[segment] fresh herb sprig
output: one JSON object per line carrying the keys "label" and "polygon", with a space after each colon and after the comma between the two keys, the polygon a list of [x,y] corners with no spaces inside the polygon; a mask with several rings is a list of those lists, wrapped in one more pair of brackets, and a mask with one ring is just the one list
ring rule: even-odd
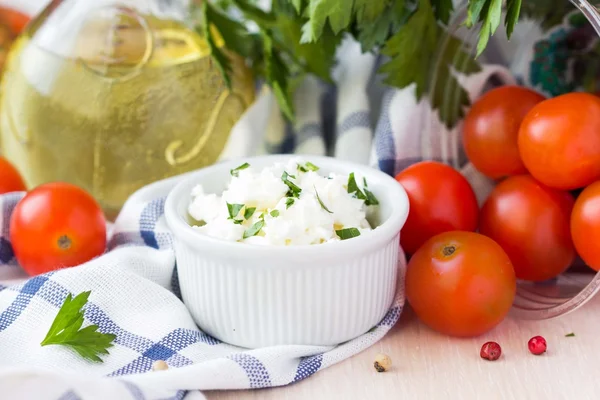
{"label": "fresh herb sprig", "polygon": [[[335,62],[336,49],[345,35],[350,35],[360,42],[363,52],[381,53],[388,57],[378,72],[386,76],[385,83],[398,88],[404,88],[414,84],[417,99],[427,95],[434,109],[439,110],[441,119],[450,127],[463,116],[463,107],[443,107],[446,92],[454,91],[461,105],[469,105],[468,95],[453,75],[453,70],[467,74],[478,72],[479,67],[460,40],[452,36],[446,41],[446,51],[440,53],[441,38],[448,36],[448,25],[454,10],[452,0],[271,0],[269,10],[263,10],[255,5],[255,0],[200,1],[198,11],[199,31],[206,36],[214,60],[224,74],[226,83],[230,84],[231,64],[227,52],[233,52],[247,59],[257,76],[263,78],[271,88],[284,114],[292,121],[295,115],[292,99],[294,89],[307,73],[332,83],[331,72]],[[504,21],[509,39],[521,14],[543,21],[557,19],[557,9],[562,9],[567,2],[557,7],[549,0],[469,0],[467,17],[464,23],[469,29],[479,25],[479,41],[477,47],[477,55],[481,54],[502,22],[503,6],[507,12]],[[246,22],[252,22],[258,29],[251,30]],[[432,73],[438,78],[435,82],[430,78]],[[235,18],[231,16],[240,14],[243,18]]]}
{"label": "fresh herb sprig", "polygon": [[41,343],[41,346],[54,345],[59,345],[66,346],[76,351],[79,355],[88,360],[100,363],[104,361],[98,356],[109,354],[108,349],[113,346],[112,342],[116,339],[116,335],[107,333],[98,332],[99,327],[96,325],[90,325],[82,329],[84,318],[83,307],[87,302],[91,292],[87,291],[80,294],[73,298],[71,294],[67,296],[52,324],[45,338]]}

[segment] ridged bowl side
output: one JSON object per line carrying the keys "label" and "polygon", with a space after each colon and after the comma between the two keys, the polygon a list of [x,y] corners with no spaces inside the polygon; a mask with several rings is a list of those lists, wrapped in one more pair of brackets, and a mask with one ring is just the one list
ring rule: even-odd
{"label": "ridged bowl side", "polygon": [[375,326],[385,315],[392,303],[395,294],[398,269],[399,235],[381,248],[359,257],[345,257],[342,253],[339,258],[322,265],[309,264],[303,265],[301,260],[293,260],[293,266],[283,262],[279,265],[242,265],[230,262],[225,255],[222,259],[202,257],[198,250],[178,241],[175,245],[182,296],[195,321],[203,331],[222,341],[242,347],[251,348],[279,345],[335,345],[359,336]]}

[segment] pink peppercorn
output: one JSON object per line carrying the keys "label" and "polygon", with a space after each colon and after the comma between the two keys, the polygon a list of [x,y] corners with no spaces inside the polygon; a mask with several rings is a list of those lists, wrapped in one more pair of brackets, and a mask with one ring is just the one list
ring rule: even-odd
{"label": "pink peppercorn", "polygon": [[495,342],[486,342],[482,347],[480,353],[481,358],[491,361],[494,361],[500,358],[502,351],[501,353],[501,348],[499,344]]}
{"label": "pink peppercorn", "polygon": [[531,338],[528,343],[528,347],[530,352],[535,355],[540,355],[546,352],[547,348],[547,343],[545,339],[541,336],[536,336],[532,338]]}

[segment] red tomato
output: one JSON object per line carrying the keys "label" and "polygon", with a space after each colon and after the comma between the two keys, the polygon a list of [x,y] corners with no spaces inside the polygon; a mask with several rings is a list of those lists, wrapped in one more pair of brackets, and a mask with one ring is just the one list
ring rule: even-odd
{"label": "red tomato", "polygon": [[30,18],[24,14],[18,11],[8,8],[0,6],[0,23],[1,23],[9,27],[13,34],[17,34],[21,33],[30,20]]}
{"label": "red tomato", "polygon": [[407,299],[417,315],[426,325],[444,334],[461,337],[472,337],[484,334],[499,324],[507,315],[513,303],[516,291],[516,278],[509,257],[497,243],[482,235],[470,232],[447,232],[431,239],[414,254],[407,267],[406,284]]}
{"label": "red tomato", "polygon": [[10,238],[16,258],[28,274],[35,275],[62,268],[76,266],[102,254],[105,250],[106,242],[106,225],[102,210],[91,195],[74,185],[63,183],[53,183],[40,186],[28,193],[15,207],[10,223]]}
{"label": "red tomato", "polygon": [[401,245],[408,254],[414,254],[427,240],[436,235],[445,232],[458,230],[467,231],[473,231],[477,230],[478,210],[478,203],[474,192],[469,183],[458,171],[447,165],[435,162],[423,162],[411,166],[396,176],[396,180],[401,183],[408,195],[410,203],[410,210],[408,219],[401,233]]}
{"label": "red tomato", "polygon": [[3,194],[11,192],[24,191],[26,190],[26,186],[21,176],[17,170],[9,161],[2,157],[0,157],[0,194]]}
{"label": "red tomato", "polygon": [[531,89],[515,86],[504,86],[488,92],[475,103],[466,116],[463,129],[463,141],[466,155],[478,171],[494,180],[508,176],[528,173],[519,155],[518,142],[519,128],[523,119],[534,106],[546,98]]}
{"label": "red tomato", "polygon": [[532,176],[545,185],[551,187],[564,190],[570,190],[584,187],[600,179],[600,98],[590,94],[582,93],[571,93],[544,101],[533,108],[523,121],[520,129],[518,142],[520,152],[523,162]]}
{"label": "red tomato", "polygon": [[534,180],[531,176],[524,175],[509,178],[498,185],[483,206],[480,217],[480,232],[496,241],[508,254],[514,267],[517,278],[529,281],[544,281],[554,278],[566,270],[573,262],[576,255],[569,228],[570,215],[574,204],[573,196],[569,193],[549,188]]}
{"label": "red tomato", "polygon": [[600,271],[600,246],[597,239],[600,238],[600,182],[596,182],[585,189],[577,199],[571,215],[571,231],[573,242],[578,253],[585,263],[596,271]]}

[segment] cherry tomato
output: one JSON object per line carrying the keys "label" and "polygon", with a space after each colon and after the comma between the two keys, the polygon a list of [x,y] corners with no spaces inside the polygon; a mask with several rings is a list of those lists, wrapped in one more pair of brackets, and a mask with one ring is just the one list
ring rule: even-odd
{"label": "cherry tomato", "polygon": [[440,233],[457,230],[472,231],[477,230],[478,214],[478,205],[476,196],[468,181],[458,171],[447,165],[435,162],[422,162],[409,167],[396,176],[396,180],[401,183],[408,195],[410,204],[410,212],[406,223],[401,233],[401,245],[407,254],[413,254],[430,238]]}
{"label": "cherry tomato", "polygon": [[91,195],[74,185],[63,183],[53,183],[40,186],[31,191],[18,203],[13,212],[10,223],[10,238],[16,258],[25,271],[31,276],[62,268],[75,266],[91,260],[105,251],[106,241],[106,225],[102,210]]}
{"label": "cherry tomato", "polygon": [[577,199],[571,215],[571,231],[573,242],[578,253],[585,263],[596,271],[600,271],[600,246],[597,239],[600,238],[600,182],[596,182],[585,189]]}
{"label": "cherry tomato", "polygon": [[17,170],[9,161],[2,157],[0,157],[0,194],[3,194],[11,192],[24,191],[26,190],[26,186],[21,176]]}
{"label": "cherry tomato", "polygon": [[516,290],[516,278],[510,259],[500,246],[492,240],[480,234],[469,232],[448,232],[431,238],[414,255],[407,266],[406,285],[407,299],[418,317],[428,326],[444,334],[460,337],[472,337],[484,334],[499,324],[507,315],[514,301]]}
{"label": "cherry tomato", "polygon": [[585,187],[600,179],[600,98],[591,94],[581,93],[571,93],[543,101],[533,108],[522,122],[519,134],[518,143],[521,157],[527,169],[534,178],[547,186],[563,190],[570,190]]}
{"label": "cherry tomato", "polygon": [[7,25],[14,35],[21,33],[30,20],[30,18],[24,14],[16,10],[0,6],[0,23],[5,25]]}
{"label": "cherry tomato", "polygon": [[518,137],[520,124],[529,111],[537,104],[543,101],[545,97],[534,91],[526,88],[515,86],[504,86],[490,91],[478,100],[469,111],[465,119],[463,129],[463,141],[466,154],[476,169],[490,178],[495,179],[527,173],[526,169],[520,157],[518,146]]}
{"label": "cherry tomato", "polygon": [[570,215],[574,204],[573,196],[569,193],[549,188],[541,184],[528,175],[509,178],[499,184],[492,193],[482,208],[480,218],[480,232],[496,241],[508,254],[514,267],[517,278],[529,281],[545,281],[560,275],[573,263],[576,255],[569,228]]}

